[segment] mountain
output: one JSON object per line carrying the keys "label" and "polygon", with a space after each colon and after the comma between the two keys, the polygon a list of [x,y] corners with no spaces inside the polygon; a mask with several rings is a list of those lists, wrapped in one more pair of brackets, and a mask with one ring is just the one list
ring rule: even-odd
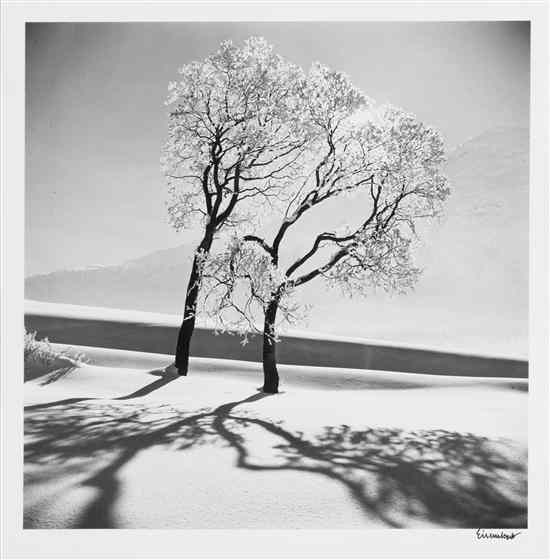
{"label": "mountain", "polygon": [[128,261],[118,266],[108,266],[91,269],[69,270],[56,271],[48,274],[31,276],[25,280],[25,298],[30,299],[124,309],[178,313],[183,309],[183,300],[191,265],[191,255],[194,248],[190,245],[184,244],[179,247],[157,251],[140,258]]}
{"label": "mountain", "polygon": [[445,217],[440,225],[433,228],[426,263],[426,286],[433,290],[436,284],[453,277],[461,283],[454,288],[456,296],[475,297],[482,305],[483,301],[511,305],[526,312],[528,297],[529,213],[529,145],[528,130],[523,128],[501,128],[491,130],[456,148],[448,157],[447,174],[451,183],[451,192]]}
{"label": "mountain", "polygon": [[[446,171],[450,181],[451,193],[443,220],[421,228],[421,243],[417,250],[417,262],[425,270],[414,293],[392,298],[381,293],[365,299],[348,300],[335,291],[328,291],[321,282],[313,283],[304,291],[304,300],[313,305],[308,326],[316,331],[444,346],[473,351],[488,351],[526,355],[527,349],[528,288],[529,140],[527,128],[499,127],[488,131],[461,144],[449,154]],[[176,248],[161,250],[119,265],[80,270],[62,271],[28,277],[25,282],[25,294],[28,299],[171,313],[181,313],[193,248],[190,241]],[[325,207],[311,222],[337,225],[361,210],[345,201],[339,209]],[[286,249],[292,255],[310,242],[305,229],[293,231]],[[343,212],[346,203],[353,210]]]}

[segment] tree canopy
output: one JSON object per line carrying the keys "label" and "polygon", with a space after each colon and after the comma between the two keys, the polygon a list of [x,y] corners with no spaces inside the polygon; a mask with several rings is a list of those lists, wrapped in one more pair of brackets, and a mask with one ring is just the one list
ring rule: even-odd
{"label": "tree canopy", "polygon": [[303,84],[303,70],[281,58],[262,38],[251,38],[240,48],[229,41],[222,43],[218,51],[204,61],[189,63],[179,70],[180,79],[170,83],[167,104],[170,108],[167,139],[163,148],[162,164],[169,192],[168,210],[171,223],[178,230],[189,227],[196,220],[217,230],[226,224],[235,225],[246,219],[247,215],[237,215],[241,201],[258,197],[264,202],[280,195],[296,172],[296,163],[306,145],[308,130],[302,123],[301,98],[298,94]]}
{"label": "tree canopy", "polygon": [[[350,79],[317,63],[311,69],[300,92],[305,110],[303,117],[310,134],[297,162],[301,174],[287,184],[284,194],[285,204],[278,229],[270,240],[255,223],[243,224],[224,249],[205,261],[204,266],[209,288],[205,291],[206,306],[224,327],[242,331],[261,330],[260,319],[270,301],[277,298],[282,319],[293,323],[300,314],[295,294],[298,287],[318,277],[350,294],[366,295],[374,288],[402,292],[412,289],[421,271],[413,263],[411,248],[418,220],[438,217],[449,192],[447,182],[441,170],[444,159],[443,142],[438,132],[404,111],[390,106],[379,107],[353,86]],[[367,195],[361,198],[363,218],[359,223],[349,223],[339,230],[320,230],[311,240],[310,248],[288,266],[280,266],[280,249],[283,239],[292,232],[292,226],[305,215],[337,198],[349,197],[351,205],[356,194]]]}

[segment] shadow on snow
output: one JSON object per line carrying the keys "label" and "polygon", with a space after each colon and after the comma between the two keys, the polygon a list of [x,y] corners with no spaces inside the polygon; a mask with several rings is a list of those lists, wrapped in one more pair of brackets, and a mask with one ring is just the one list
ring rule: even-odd
{"label": "shadow on snow", "polygon": [[[25,435],[29,438],[25,446],[25,464],[29,465],[75,469],[74,462],[109,458],[107,464],[79,484],[96,489],[96,497],[86,506],[74,528],[117,528],[113,510],[120,493],[119,471],[141,451],[159,446],[167,446],[180,451],[199,445],[221,442],[235,451],[237,468],[253,471],[293,471],[320,475],[343,485],[368,517],[378,519],[390,527],[407,527],[412,519],[428,521],[447,527],[526,527],[527,474],[525,457],[516,454],[508,442],[438,429],[409,431],[391,428],[369,428],[354,430],[345,425],[325,427],[316,437],[305,437],[303,433],[289,431],[280,423],[257,417],[248,411],[238,414],[237,409],[240,405],[278,396],[256,393],[244,399],[188,414],[166,405],[119,402],[145,395],[177,378],[165,376],[133,393],[107,402],[94,399],[69,399],[26,407]],[[247,438],[247,428],[262,429],[266,436],[276,439],[272,461],[253,461]],[[35,522],[26,517],[25,528],[37,527]],[[25,480],[25,485],[34,483],[30,474]]]}

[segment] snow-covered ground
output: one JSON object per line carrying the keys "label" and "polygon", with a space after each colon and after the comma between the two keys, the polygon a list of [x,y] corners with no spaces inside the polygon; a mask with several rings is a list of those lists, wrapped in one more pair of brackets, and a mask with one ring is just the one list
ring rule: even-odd
{"label": "snow-covered ground", "polygon": [[81,367],[44,376],[25,383],[25,528],[111,527],[116,528],[242,528],[291,529],[308,528],[453,527],[526,526],[527,380],[460,377],[281,365],[282,393],[268,396],[259,392],[262,365],[248,362],[194,358],[189,377],[172,377],[163,371],[172,359],[164,355],[79,347],[91,361]]}

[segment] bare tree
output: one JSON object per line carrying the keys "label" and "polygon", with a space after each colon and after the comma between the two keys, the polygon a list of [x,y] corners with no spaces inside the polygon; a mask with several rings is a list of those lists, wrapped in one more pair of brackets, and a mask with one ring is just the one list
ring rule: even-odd
{"label": "bare tree", "polygon": [[[329,285],[337,286],[349,294],[367,294],[374,286],[390,291],[404,292],[412,288],[421,271],[412,262],[411,243],[416,234],[415,225],[418,220],[439,216],[449,189],[440,168],[444,160],[443,143],[438,133],[401,110],[392,107],[378,108],[352,85],[348,78],[321,65],[314,65],[302,91],[305,101],[307,120],[314,129],[315,142],[310,142],[306,153],[302,154],[308,172],[292,185],[292,195],[274,235],[268,239],[258,229],[242,228],[239,236],[234,236],[225,250],[204,261],[203,270],[209,285],[206,304],[223,328],[233,328],[240,332],[259,331],[263,332],[263,350],[264,392],[278,392],[279,378],[276,364],[277,316],[290,323],[295,320],[300,307],[295,297],[298,288],[317,278],[325,279]],[[281,244],[297,222],[317,208],[343,196],[355,196],[353,204],[362,204],[362,217],[359,223],[348,225],[340,231],[320,231],[311,239],[311,247],[288,265],[281,266]]]}
{"label": "bare tree", "polygon": [[303,97],[298,95],[304,80],[302,71],[279,56],[262,38],[250,38],[241,48],[224,41],[216,53],[201,62],[194,62],[181,68],[179,81],[170,83],[167,103],[170,107],[167,139],[163,148],[162,165],[169,192],[168,212],[171,223],[177,230],[199,228],[202,236],[196,249],[186,292],[183,319],[176,346],[175,365],[181,375],[187,375],[190,344],[195,324],[198,296],[201,283],[201,262],[210,252],[214,239],[223,228],[232,227],[258,213],[258,208],[254,209],[254,202],[264,207],[283,200],[286,184],[293,181],[298,171],[298,161],[307,142],[309,128],[302,122],[303,109],[299,106]]}

